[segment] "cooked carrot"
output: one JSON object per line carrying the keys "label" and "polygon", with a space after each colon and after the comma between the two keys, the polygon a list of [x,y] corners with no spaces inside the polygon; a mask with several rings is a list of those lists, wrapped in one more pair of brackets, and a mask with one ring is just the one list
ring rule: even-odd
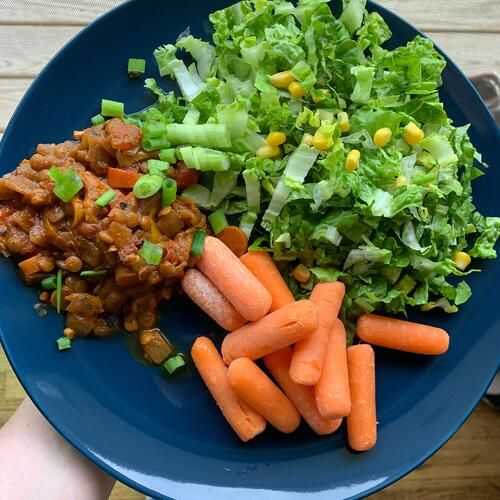
{"label": "cooked carrot", "polygon": [[244,326],[225,337],[222,346],[222,352],[224,360],[227,364],[240,357],[246,357],[255,360],[292,344],[312,333],[317,326],[317,308],[311,301],[303,300],[288,305],[270,314],[258,321]]}
{"label": "cooked carrot", "polygon": [[207,387],[225,418],[242,441],[248,441],[265,430],[266,424],[265,419],[237,397],[235,393],[230,386],[227,374],[228,369],[224,364],[216,348],[211,340],[205,337],[200,337],[196,339],[191,350],[191,355],[194,363]]}
{"label": "cooked carrot", "polygon": [[195,269],[189,269],[182,280],[182,287],[184,291],[191,299],[196,304],[209,316],[223,328],[228,331],[232,331],[238,329],[246,323],[244,319],[234,308],[212,283],[200,272]]}
{"label": "cooked carrot", "polygon": [[231,363],[228,370],[228,377],[230,385],[240,399],[244,401],[257,412],[265,418],[270,424],[283,433],[290,433],[296,430],[300,423],[300,416],[296,409],[286,396],[256,364],[251,360],[247,358],[239,358]]}
{"label": "cooked carrot", "polygon": [[26,277],[31,276],[41,271],[40,264],[40,256],[38,254],[34,256],[19,262],[18,266]]}
{"label": "cooked carrot", "polygon": [[347,428],[349,444],[354,451],[367,451],[375,446],[377,438],[376,405],[375,390],[375,360],[373,348],[366,344],[349,347],[347,353],[350,386],[352,406],[351,411],[347,419]]}
{"label": "cooked carrot", "polygon": [[325,419],[320,415],[316,406],[314,392],[313,388],[295,383],[289,376],[289,369],[293,351],[288,347],[264,357],[265,365],[273,377],[284,392],[313,431],[320,435],[326,435],[335,432],[341,425],[343,419],[329,420]]}
{"label": "cooked carrot", "polygon": [[245,267],[231,250],[220,240],[211,236],[206,236],[203,253],[197,264],[198,268],[216,287],[247,321],[257,321],[267,314],[271,306],[272,299],[269,293],[251,272]]}
{"label": "cooked carrot", "polygon": [[132,189],[137,181],[140,177],[140,174],[135,171],[131,170],[124,170],[124,169],[108,167],[107,174],[107,181],[110,187],[118,189]]}
{"label": "cooked carrot", "polygon": [[309,336],[296,344],[294,352],[290,369],[290,377],[297,383],[307,385],[316,385],[320,379],[328,342],[328,335],[339,312],[345,293],[345,285],[341,282],[336,282],[332,283],[321,283],[315,286],[309,299],[318,306],[318,328]]}
{"label": "cooked carrot", "polygon": [[271,312],[275,311],[288,304],[292,303],[294,299],[293,295],[288,287],[270,255],[265,252],[257,251],[259,252],[248,252],[240,258],[241,262],[250,270],[268,291],[271,295],[272,299]]}
{"label": "cooked carrot", "polygon": [[227,226],[216,236],[238,257],[240,257],[247,252],[248,246],[248,239],[246,235],[239,227],[235,226]]}
{"label": "cooked carrot", "polygon": [[431,355],[437,355],[445,353],[449,347],[449,334],[443,329],[422,324],[395,319],[372,314],[365,314],[358,319],[357,326],[357,335],[363,340],[368,343],[379,346],[411,353]]}
{"label": "cooked carrot", "polygon": [[346,333],[343,323],[337,319],[334,324],[328,335],[328,342],[321,377],[315,388],[315,397],[319,413],[325,418],[330,419],[348,416],[351,410],[351,403],[347,363],[346,340]]}

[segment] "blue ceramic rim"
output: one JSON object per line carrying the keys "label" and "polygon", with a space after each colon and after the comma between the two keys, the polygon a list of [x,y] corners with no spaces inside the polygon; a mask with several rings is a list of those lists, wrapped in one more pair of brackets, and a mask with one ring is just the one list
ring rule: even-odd
{"label": "blue ceramic rim", "polygon": [[[409,465],[402,466],[400,472],[369,489],[350,498],[363,498],[386,488],[399,480],[420,466],[436,453],[441,447],[445,445],[462,426],[476,407],[500,368],[500,360],[498,365],[481,389],[480,395],[465,412],[463,419],[440,440],[425,453],[422,458]],[[70,430],[65,431],[55,424],[52,420],[44,411],[39,400],[31,399],[37,408],[57,432],[76,449],[105,472],[119,481],[136,490],[147,495],[154,496],[159,494],[122,474],[89,450],[81,440]],[[98,17],[78,33],[62,47],[41,72],[38,76],[42,76],[49,71],[53,63],[64,57],[65,53],[76,43],[82,35],[103,19],[127,8],[135,0],[128,0]],[[500,141],[500,129],[495,122],[491,114],[477,90],[466,75],[446,54],[436,43],[432,40],[437,49],[445,58],[448,66],[466,81],[470,91],[475,94],[488,112],[488,119],[492,128],[497,130],[497,136]],[[0,142],[0,154],[3,148],[3,139],[8,138],[16,118],[22,111],[23,105],[38,78],[37,76],[28,88],[12,116]],[[376,2],[368,0],[368,10],[374,5],[384,15],[388,14],[392,16],[398,21],[411,27],[417,34],[429,38],[419,30],[399,16]],[[0,341],[13,370],[30,399],[32,397],[29,391],[11,359],[11,354],[5,342],[3,331],[0,327]],[[176,500],[167,496],[161,496],[166,500]]]}

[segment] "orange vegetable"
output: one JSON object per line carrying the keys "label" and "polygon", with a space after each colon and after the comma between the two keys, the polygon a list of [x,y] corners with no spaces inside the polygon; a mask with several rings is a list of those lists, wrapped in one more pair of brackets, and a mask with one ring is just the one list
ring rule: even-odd
{"label": "orange vegetable", "polygon": [[315,388],[316,403],[320,414],[325,418],[331,419],[348,416],[351,410],[351,402],[348,371],[347,365],[346,334],[343,323],[337,319],[329,333],[328,338],[328,343],[321,377]]}
{"label": "orange vegetable", "polygon": [[233,226],[228,226],[218,234],[216,238],[220,239],[238,258],[245,254],[248,248],[248,239],[246,235],[239,227]]}
{"label": "orange vegetable", "polygon": [[313,431],[320,435],[326,435],[331,434],[339,428],[343,419],[329,420],[325,419],[320,415],[316,406],[314,392],[313,388],[295,383],[289,376],[289,368],[293,352],[291,348],[287,347],[264,358],[265,365],[273,377],[284,392]]}
{"label": "orange vegetable", "polygon": [[438,355],[447,352],[449,345],[449,334],[443,329],[426,325],[395,319],[372,314],[365,314],[358,319],[357,326],[357,335],[363,340],[368,343],[384,347],[417,354]]}
{"label": "orange vegetable", "polygon": [[251,271],[271,295],[272,299],[271,312],[275,311],[288,304],[293,302],[294,298],[277,267],[271,257],[267,252],[248,252],[240,258],[241,262]]}
{"label": "orange vegetable", "polygon": [[239,358],[231,363],[228,370],[228,378],[231,386],[240,399],[244,401],[267,420],[270,424],[283,433],[290,433],[296,430],[300,423],[300,416],[296,409],[286,396],[254,362],[247,358]]}
{"label": "orange vegetable", "polygon": [[133,170],[125,170],[120,168],[116,168],[108,167],[107,174],[107,181],[110,187],[117,189],[132,189],[137,181],[140,178],[140,174]]}
{"label": "orange vegetable", "polygon": [[38,254],[34,256],[19,262],[18,266],[26,277],[31,276],[41,271],[40,264],[40,256]]}
{"label": "orange vegetable", "polygon": [[349,347],[347,351],[349,378],[352,405],[351,412],[347,418],[347,428],[349,444],[354,451],[367,451],[375,446],[377,438],[376,405],[375,392],[375,360],[373,348],[366,344]]}
{"label": "orange vegetable", "polygon": [[336,282],[332,283],[321,283],[315,286],[311,295],[310,300],[318,306],[318,328],[308,337],[295,345],[290,371],[291,378],[297,383],[311,386],[317,384],[320,379],[324,361],[325,354],[328,342],[328,335],[340,310],[345,293],[345,285],[341,282]]}
{"label": "orange vegetable", "polygon": [[227,364],[240,357],[245,357],[256,360],[292,344],[312,333],[317,326],[317,308],[311,301],[302,300],[288,305],[270,314],[258,321],[244,326],[225,337],[222,346],[222,352],[224,360]]}
{"label": "orange vegetable", "polygon": [[231,250],[221,241],[215,237],[206,236],[203,253],[197,264],[198,269],[207,277],[245,319],[249,321],[257,321],[267,314],[271,306],[272,299],[269,293],[251,272],[245,267]]}
{"label": "orange vegetable", "polygon": [[244,319],[210,281],[201,273],[194,269],[190,269],[186,273],[182,281],[182,287],[184,291],[191,299],[196,304],[209,316],[223,328],[228,331],[232,331],[238,329],[246,323]]}
{"label": "orange vegetable", "polygon": [[224,364],[212,341],[205,337],[198,337],[193,345],[191,352],[192,359],[208,389],[215,400],[223,415],[242,441],[246,442],[265,430],[266,424],[265,419],[237,397],[235,393],[230,386],[227,374],[228,369]]}

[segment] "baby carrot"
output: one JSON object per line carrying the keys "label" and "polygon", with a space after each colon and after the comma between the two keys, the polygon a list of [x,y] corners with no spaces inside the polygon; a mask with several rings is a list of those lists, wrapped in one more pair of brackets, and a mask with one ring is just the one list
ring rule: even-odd
{"label": "baby carrot", "polygon": [[270,311],[272,312],[284,306],[293,302],[294,298],[277,267],[269,254],[265,252],[257,251],[259,252],[248,252],[240,258],[241,262],[250,270],[268,291],[271,295],[272,299],[272,303]]}
{"label": "baby carrot", "polygon": [[184,291],[191,299],[196,304],[209,316],[223,328],[228,331],[232,331],[238,329],[246,323],[244,319],[210,281],[201,273],[195,269],[189,269],[182,280],[182,287]]}
{"label": "baby carrot", "polygon": [[334,324],[328,335],[328,343],[321,377],[315,388],[316,403],[320,414],[325,418],[331,419],[348,416],[351,410],[351,402],[348,371],[347,364],[346,339],[346,333],[343,323],[337,319]]}
{"label": "baby carrot", "polygon": [[296,430],[300,423],[300,416],[296,409],[285,395],[257,365],[251,360],[247,358],[239,358],[231,363],[228,370],[228,377],[230,385],[240,399],[244,401],[267,420],[270,424],[283,433],[290,433]]}
{"label": "baby carrot", "polygon": [[226,226],[217,236],[237,257],[241,257],[247,251],[248,247],[248,239],[246,235],[239,227],[235,226]]}
{"label": "baby carrot", "polygon": [[347,429],[349,445],[354,451],[367,451],[375,446],[377,438],[376,405],[375,394],[375,361],[373,348],[366,344],[351,346],[347,351],[349,378],[352,406],[350,415],[347,418]]}
{"label": "baby carrot", "polygon": [[363,340],[368,343],[384,347],[417,354],[436,355],[445,353],[449,347],[449,334],[443,329],[426,325],[381,316],[372,314],[365,314],[358,319],[357,326],[357,335]]}
{"label": "baby carrot", "polygon": [[257,321],[267,314],[271,306],[272,299],[269,293],[251,272],[245,267],[231,250],[220,240],[211,236],[206,236],[203,254],[197,264],[198,269],[206,276],[247,321]]}
{"label": "baby carrot", "polygon": [[317,312],[316,307],[311,301],[303,300],[288,305],[268,315],[256,322],[244,326],[226,336],[222,345],[222,352],[224,360],[227,364],[240,357],[245,357],[255,360],[292,344],[312,333],[317,326]]}
{"label": "baby carrot", "polygon": [[345,294],[345,285],[341,282],[335,282],[333,283],[321,283],[316,285],[313,290],[310,299],[318,308],[318,328],[309,336],[295,345],[290,371],[290,377],[297,383],[305,385],[316,385],[320,379],[328,342],[328,334],[332,327],[333,323],[337,317]]}
{"label": "baby carrot", "polygon": [[207,387],[227,421],[242,441],[246,442],[265,430],[266,424],[265,419],[237,397],[230,385],[227,374],[227,368],[224,364],[212,341],[205,337],[198,337],[194,343],[191,351],[192,359]]}
{"label": "baby carrot", "polygon": [[319,413],[316,405],[313,388],[295,383],[289,376],[289,369],[293,351],[288,347],[264,357],[265,365],[273,377],[284,392],[313,431],[320,435],[326,435],[331,434],[339,428],[343,419],[328,420],[323,418]]}

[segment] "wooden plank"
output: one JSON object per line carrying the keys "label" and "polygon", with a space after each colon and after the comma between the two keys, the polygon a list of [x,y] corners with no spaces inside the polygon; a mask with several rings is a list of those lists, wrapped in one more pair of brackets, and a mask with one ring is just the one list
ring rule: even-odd
{"label": "wooden plank", "polygon": [[[42,27],[36,28],[28,26],[4,26],[0,31],[0,78],[27,78],[35,76],[58,50],[72,37],[78,32],[79,27]],[[432,38],[468,73],[493,70],[500,71],[500,52],[493,50],[500,45],[500,33],[432,33]]]}
{"label": "wooden plank", "polygon": [[[454,0],[452,6],[444,6],[441,2],[433,0],[421,0],[417,2],[413,2],[406,0],[380,0],[380,4],[394,11],[421,29],[428,31],[481,31],[500,32],[500,2],[489,0]],[[80,0],[76,2],[72,0],[17,0],[0,2],[0,22],[14,24],[26,24],[85,25],[99,15],[119,4],[120,0]]]}
{"label": "wooden plank", "polygon": [[0,135],[9,122],[11,116],[20,100],[29,86],[32,80],[30,79],[0,79]]}

